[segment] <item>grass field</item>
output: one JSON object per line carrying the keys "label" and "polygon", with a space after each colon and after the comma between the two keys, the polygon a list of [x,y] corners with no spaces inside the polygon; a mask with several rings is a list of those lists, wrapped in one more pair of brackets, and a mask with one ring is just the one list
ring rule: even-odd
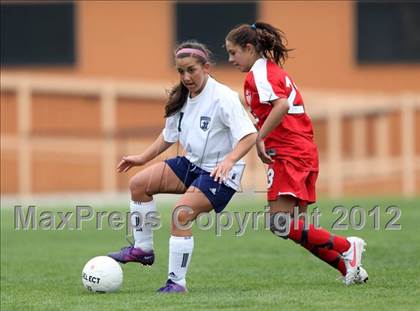
{"label": "grass field", "polygon": [[[300,310],[420,310],[420,239],[419,235],[420,199],[407,200],[395,199],[358,199],[335,201],[322,200],[318,204],[321,210],[321,224],[329,229],[338,216],[331,213],[333,206],[340,204],[349,209],[356,204],[368,210],[379,204],[381,216],[379,230],[374,230],[371,216],[363,231],[338,231],[337,234],[352,235],[356,234],[367,240],[368,244],[364,265],[370,274],[369,283],[363,286],[346,287],[336,280],[337,272],[292,242],[277,238],[260,226],[259,231],[248,227],[243,237],[235,237],[235,227],[216,238],[214,229],[206,231],[195,230],[195,248],[187,280],[190,293],[183,295],[159,295],[154,292],[166,281],[169,229],[169,203],[158,204],[164,226],[155,233],[155,250],[157,257],[154,266],[147,268],[134,264],[123,265],[124,281],[121,291],[111,294],[93,294],[84,289],[81,282],[81,271],[85,263],[92,257],[116,250],[125,245],[125,230],[114,231],[105,225],[102,231],[94,230],[95,222],[83,225],[83,230],[14,230],[13,209],[1,208],[1,310],[181,310],[222,309],[277,310],[281,309]],[[263,201],[241,200],[239,195],[227,209],[231,211],[256,211],[262,209]],[[402,226],[401,230],[384,230],[385,223],[393,217],[385,212],[385,207],[396,204],[402,211],[401,217],[397,222]],[[94,206],[96,210],[115,210],[126,211],[125,206],[113,207]],[[57,208],[53,211],[74,211],[75,206]]]}

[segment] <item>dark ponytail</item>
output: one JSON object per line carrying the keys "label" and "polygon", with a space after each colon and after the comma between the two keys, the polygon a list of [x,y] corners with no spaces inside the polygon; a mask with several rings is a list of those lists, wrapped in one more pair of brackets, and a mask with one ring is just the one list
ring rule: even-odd
{"label": "dark ponytail", "polygon": [[257,52],[261,54],[265,57],[271,59],[281,66],[284,64],[288,57],[288,52],[293,50],[286,48],[287,43],[287,39],[282,31],[267,23],[261,22],[257,22],[251,25],[245,24],[238,26],[230,31],[226,37],[226,41],[229,41],[244,48],[248,43],[254,45]]}
{"label": "dark ponytail", "polygon": [[[190,57],[194,57],[197,61],[203,65],[211,62],[210,58],[211,52],[207,49],[205,45],[200,43],[196,41],[187,41],[182,43],[176,48],[174,53],[176,58]],[[168,93],[169,97],[165,107],[165,118],[166,118],[175,114],[182,109],[187,99],[189,92],[187,88],[180,82],[171,89]],[[185,48],[195,49],[201,51],[205,54],[199,55],[192,53],[184,53],[178,54],[179,51]]]}

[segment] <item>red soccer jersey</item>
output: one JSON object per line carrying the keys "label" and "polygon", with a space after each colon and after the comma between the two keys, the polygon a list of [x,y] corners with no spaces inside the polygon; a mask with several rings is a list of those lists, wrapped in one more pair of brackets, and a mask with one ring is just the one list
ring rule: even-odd
{"label": "red soccer jersey", "polygon": [[264,140],[266,148],[271,155],[291,162],[298,168],[303,170],[318,171],[318,151],[313,139],[313,132],[311,120],[305,112],[302,96],[293,81],[283,69],[271,60],[260,58],[255,63],[247,75],[244,85],[244,93],[246,102],[257,121],[257,125],[260,130],[272,109],[271,101],[280,98],[287,98],[290,107],[288,112],[283,118],[280,124],[271,132],[267,136]]}

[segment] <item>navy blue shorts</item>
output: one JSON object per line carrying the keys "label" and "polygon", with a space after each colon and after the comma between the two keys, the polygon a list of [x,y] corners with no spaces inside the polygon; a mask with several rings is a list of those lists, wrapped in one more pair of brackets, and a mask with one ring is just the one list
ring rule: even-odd
{"label": "navy blue shorts", "polygon": [[226,206],[236,191],[230,187],[214,181],[214,178],[210,177],[210,173],[201,169],[193,164],[187,159],[184,157],[177,156],[177,157],[166,160],[165,161],[187,188],[194,186],[204,193],[211,203],[216,213],[220,213]]}

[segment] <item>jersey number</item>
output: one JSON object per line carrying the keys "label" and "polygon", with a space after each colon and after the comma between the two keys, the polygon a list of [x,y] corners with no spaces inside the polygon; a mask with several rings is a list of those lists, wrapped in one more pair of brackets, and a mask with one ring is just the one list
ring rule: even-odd
{"label": "jersey number", "polygon": [[304,109],[303,105],[295,105],[293,104],[296,97],[296,90],[297,88],[295,84],[291,82],[291,80],[287,76],[285,77],[286,87],[291,87],[292,90],[288,98],[289,109],[288,112],[290,114],[302,114],[304,113]]}
{"label": "jersey number", "polygon": [[184,112],[180,112],[180,115],[178,125],[178,131],[181,132],[181,125],[182,119],[184,115]]}
{"label": "jersey number", "polygon": [[267,184],[268,182],[267,188],[271,188],[272,184],[273,184],[274,176],[274,171],[271,167],[267,172]]}

